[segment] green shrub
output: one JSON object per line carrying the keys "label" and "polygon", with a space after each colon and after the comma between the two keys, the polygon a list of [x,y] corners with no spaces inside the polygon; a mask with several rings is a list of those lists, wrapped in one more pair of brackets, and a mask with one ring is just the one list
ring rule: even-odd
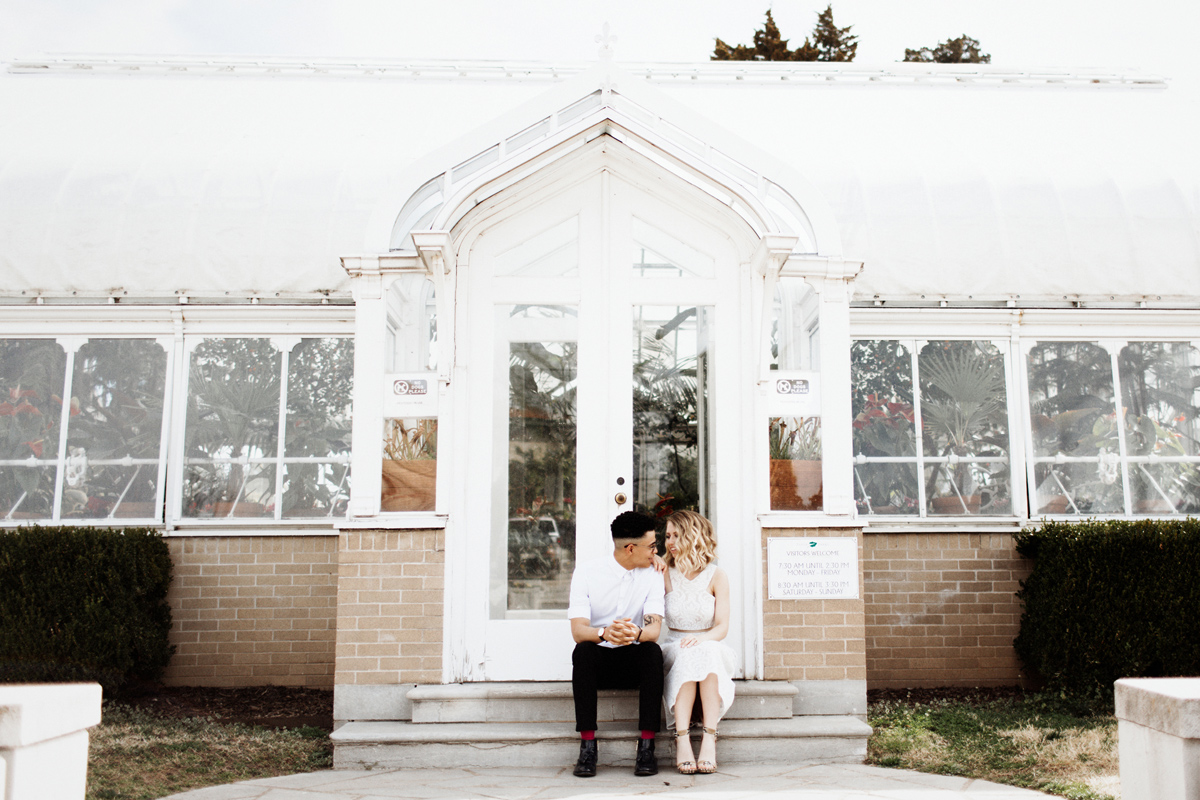
{"label": "green shrub", "polygon": [[168,640],[172,617],[165,598],[172,578],[169,551],[160,534],[144,528],[108,529],[61,527],[31,527],[0,533],[0,682],[98,681],[109,695],[131,680],[153,680],[160,676],[175,650]]}
{"label": "green shrub", "polygon": [[1041,529],[1017,534],[1017,552],[1034,560],[1033,571],[1017,594],[1024,604],[1019,635],[1014,644],[1021,659],[1045,678],[1048,689],[1073,697],[1111,699],[1114,683],[1118,678],[1200,675],[1200,521],[1190,518],[1177,521],[1091,521],[1079,523],[1047,522]]}

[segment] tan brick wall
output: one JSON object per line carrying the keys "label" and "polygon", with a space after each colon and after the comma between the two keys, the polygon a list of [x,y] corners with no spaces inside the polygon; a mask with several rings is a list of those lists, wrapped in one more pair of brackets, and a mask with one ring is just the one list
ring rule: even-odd
{"label": "tan brick wall", "polygon": [[281,685],[329,688],[333,683],[334,642],[336,611],[336,550],[338,541],[336,536],[167,537],[174,566],[172,586],[168,596],[173,618],[171,641],[178,648],[162,680],[170,685],[219,686]]}
{"label": "tan brick wall", "polygon": [[1032,565],[1017,555],[1010,534],[946,533],[872,533],[868,530],[863,538],[866,615],[867,676],[869,688],[1015,685],[1026,679],[1011,643],[1018,631],[1021,608],[1015,594]]}
{"label": "tan brick wall", "polygon": [[763,555],[764,641],[765,677],[770,680],[865,680],[867,675],[864,641],[864,600],[769,600],[767,589],[767,539],[778,537],[857,537],[862,562],[861,532],[856,529],[763,529]]}
{"label": "tan brick wall", "polygon": [[444,530],[382,531],[343,531],[339,540],[336,666],[336,684],[417,684],[440,683],[442,675],[444,552]]}

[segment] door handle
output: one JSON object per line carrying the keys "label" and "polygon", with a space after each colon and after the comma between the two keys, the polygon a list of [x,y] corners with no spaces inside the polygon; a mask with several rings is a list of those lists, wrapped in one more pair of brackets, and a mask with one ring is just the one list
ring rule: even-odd
{"label": "door handle", "polygon": [[613,497],[617,505],[624,505],[627,501],[627,497],[625,493],[619,492]]}

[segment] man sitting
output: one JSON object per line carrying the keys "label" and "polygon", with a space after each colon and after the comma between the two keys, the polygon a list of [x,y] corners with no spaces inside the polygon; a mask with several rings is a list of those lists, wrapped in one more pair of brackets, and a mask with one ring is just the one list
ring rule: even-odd
{"label": "man sitting", "polygon": [[664,611],[664,580],[651,564],[657,549],[654,518],[632,511],[619,514],[610,525],[615,549],[612,556],[578,565],[572,579],[568,614],[575,643],[572,680],[577,730],[581,732],[580,752],[573,774],[582,778],[595,776],[598,752],[595,738],[598,688],[640,689],[639,726],[641,733],[636,752],[635,775],[646,776],[658,773],[654,750],[655,733],[661,728],[661,705],[663,682],[662,654],[657,642]]}

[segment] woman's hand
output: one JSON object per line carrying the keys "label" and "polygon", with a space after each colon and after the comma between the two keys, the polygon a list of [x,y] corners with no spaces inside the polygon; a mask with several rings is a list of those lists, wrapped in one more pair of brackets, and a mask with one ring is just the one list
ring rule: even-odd
{"label": "woman's hand", "polygon": [[680,639],[680,648],[687,648],[695,646],[704,641],[695,635],[689,635]]}
{"label": "woman's hand", "polygon": [[652,563],[651,565],[654,570],[660,574],[666,573],[667,565],[664,559],[656,553],[652,557]]}

